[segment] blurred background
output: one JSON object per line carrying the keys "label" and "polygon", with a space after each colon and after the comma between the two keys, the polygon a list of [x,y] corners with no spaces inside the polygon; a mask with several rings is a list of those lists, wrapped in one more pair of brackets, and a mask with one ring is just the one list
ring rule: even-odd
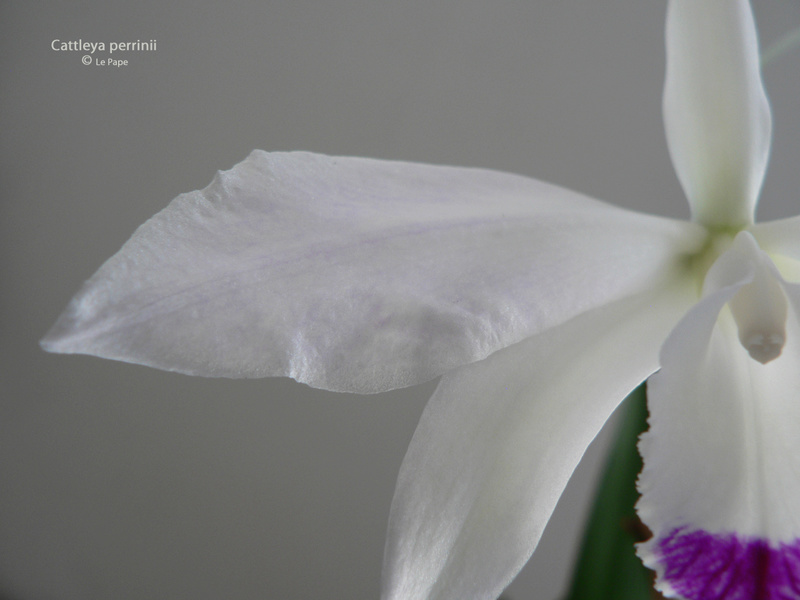
{"label": "blurred background", "polygon": [[[114,1],[27,2],[0,1],[1,66],[0,145],[0,595],[3,600],[377,598],[385,529],[396,474],[417,420],[436,383],[369,397],[320,392],[287,380],[230,381],[193,378],[88,357],[47,355],[37,343],[81,284],[147,219],[177,194],[206,186],[217,169],[228,169],[254,149],[308,151],[494,168],[540,178],[637,210],[684,218],[689,212],[667,156],[660,113],[665,2],[633,0],[408,0],[403,3],[350,0],[118,2]],[[505,594],[512,600],[555,600],[563,592],[609,431],[594,444],[566,492],[536,554]],[[765,77],[774,112],[775,139],[759,216],[765,220],[798,213],[800,181],[800,51],[793,50],[767,67]],[[800,25],[800,1],[758,0],[756,14],[764,47]],[[83,51],[53,51],[52,40],[107,43],[94,57],[128,60],[123,68],[82,64]],[[156,41],[156,50],[107,53],[109,42]]]}

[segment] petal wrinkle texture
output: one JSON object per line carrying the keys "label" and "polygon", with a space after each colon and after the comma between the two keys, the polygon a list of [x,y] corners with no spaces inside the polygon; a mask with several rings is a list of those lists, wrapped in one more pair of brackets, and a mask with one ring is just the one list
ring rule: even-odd
{"label": "petal wrinkle texture", "polygon": [[623,398],[657,368],[660,343],[696,297],[692,287],[675,282],[667,288],[618,301],[586,313],[566,323],[495,353],[486,359],[445,374],[425,410],[402,465],[391,510],[384,564],[383,600],[495,600],[532,554],[558,499],[590,442]]}
{"label": "petal wrinkle texture", "polygon": [[234,377],[288,376],[317,387],[342,391],[375,392],[423,382],[601,305],[655,286],[674,268],[678,256],[703,242],[700,226],[625,211],[566,190],[523,177],[491,171],[310,154],[253,152],[244,162],[217,176],[206,189],[181,195],[136,231],[130,240],[83,287],[42,343],[48,351],[92,354],[191,374]]}
{"label": "petal wrinkle texture", "polygon": [[771,114],[761,78],[756,30],[749,0],[670,0],[667,17],[667,68],[663,104],[667,141],[674,166],[691,206],[693,220],[714,227],[741,227],[753,223],[755,207],[766,169],[771,137]]}

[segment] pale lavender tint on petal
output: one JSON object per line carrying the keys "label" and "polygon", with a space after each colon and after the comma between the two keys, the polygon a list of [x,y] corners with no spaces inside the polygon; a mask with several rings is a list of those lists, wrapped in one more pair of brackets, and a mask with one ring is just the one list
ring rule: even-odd
{"label": "pale lavender tint on petal", "polygon": [[591,309],[660,285],[681,254],[697,250],[703,239],[702,227],[623,210],[539,181],[492,171],[311,154],[253,152],[246,160],[220,175],[204,190],[181,195],[136,231],[129,241],[83,287],[42,343],[47,351],[89,354],[196,375],[234,377],[290,376],[313,387],[369,394],[419,383],[476,360]]}
{"label": "pale lavender tint on petal", "polygon": [[684,527],[673,531],[659,542],[656,551],[664,565],[663,579],[676,594],[689,600],[795,600],[800,598],[800,538],[788,543],[772,544],[763,538],[738,536],[734,534],[713,534],[701,530],[687,531]]}

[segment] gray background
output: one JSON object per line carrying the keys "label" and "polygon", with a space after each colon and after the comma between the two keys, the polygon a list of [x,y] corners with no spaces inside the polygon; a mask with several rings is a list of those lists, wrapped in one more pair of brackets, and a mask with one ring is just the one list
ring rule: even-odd
{"label": "gray background", "polygon": [[[235,381],[198,379],[90,358],[44,354],[36,344],[83,281],[128,238],[133,229],[181,192],[204,187],[217,169],[229,168],[255,148],[310,151],[496,168],[545,179],[625,206],[683,218],[689,214],[668,159],[660,120],[665,2],[634,0],[464,0],[381,2],[373,0],[188,2],[98,2],[2,2],[0,11],[2,59],[0,261],[0,597],[19,600],[104,599],[377,598],[386,518],[400,461],[433,384],[367,398],[319,392],[286,380]],[[800,53],[793,51],[768,68],[765,75],[775,114],[776,136],[760,217],[775,218],[797,213],[800,178]],[[563,590],[602,444],[594,446],[560,505],[536,555],[507,592],[513,600],[552,600]],[[119,69],[82,65],[80,52],[54,52],[52,39],[92,41],[157,40],[157,51],[119,53],[130,65]],[[758,0],[757,16],[764,45],[800,24],[800,4],[795,0]]]}

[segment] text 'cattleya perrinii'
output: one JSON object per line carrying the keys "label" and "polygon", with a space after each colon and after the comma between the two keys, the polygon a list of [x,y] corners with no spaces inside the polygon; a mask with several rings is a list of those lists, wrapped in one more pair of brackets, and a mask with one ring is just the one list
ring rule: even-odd
{"label": "text 'cattleya perrinii'", "polygon": [[761,80],[755,26],[748,0],[669,0],[664,115],[669,151],[693,213],[690,223],[630,212],[533,179],[491,171],[298,153],[254,153],[200,191],[181,195],[148,222],[86,283],[42,343],[48,351],[91,354],[190,374],[233,377],[287,376],[322,389],[374,393],[443,376],[422,417],[403,464],[391,510],[384,565],[384,599],[495,599],[532,554],[558,499],[586,448],[626,394],[649,377],[650,428],[639,443],[644,462],[637,511],[654,536],[638,548],[643,562],[657,572],[657,587],[665,596],[691,599],[800,599],[800,285],[800,219],[754,224],[754,213],[768,159],[772,118]]}

